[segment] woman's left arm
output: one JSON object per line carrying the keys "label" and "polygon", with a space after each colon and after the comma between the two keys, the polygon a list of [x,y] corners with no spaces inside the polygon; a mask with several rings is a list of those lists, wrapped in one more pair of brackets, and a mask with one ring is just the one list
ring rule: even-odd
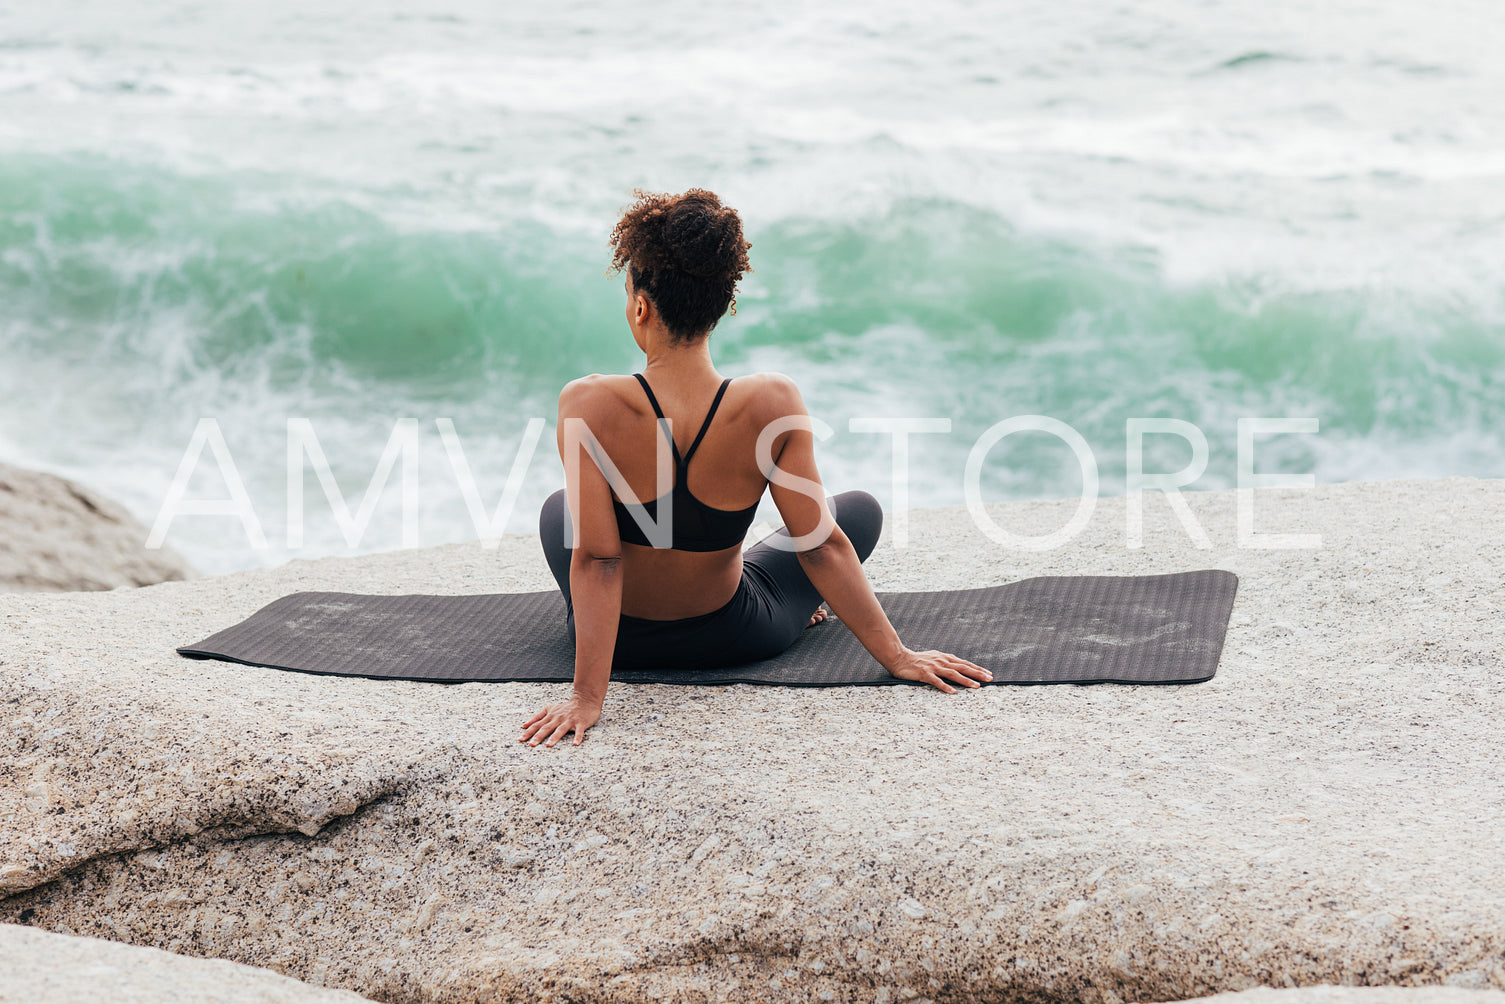
{"label": "woman's left arm", "polygon": [[521,741],[549,746],[573,732],[578,746],[587,730],[599,720],[608,686],[622,600],[621,542],[616,524],[609,486],[593,454],[599,447],[592,430],[608,428],[608,392],[592,387],[592,377],[568,383],[560,397],[557,437],[566,473],[566,497],[573,533],[570,580],[576,635],[576,657],[573,693],[567,702],[548,705],[525,723]]}

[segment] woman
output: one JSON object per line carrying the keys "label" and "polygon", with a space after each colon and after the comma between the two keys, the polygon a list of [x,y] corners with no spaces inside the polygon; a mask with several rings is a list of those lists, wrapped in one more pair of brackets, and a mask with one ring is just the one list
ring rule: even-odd
{"label": "woman", "polygon": [[[871,494],[851,491],[826,499],[816,467],[808,414],[793,380],[773,372],[723,379],[712,364],[708,337],[723,313],[735,310],[736,283],[750,269],[739,215],[707,190],[693,189],[677,196],[641,193],[612,231],[613,271],[626,271],[626,322],[647,360],[640,375],[589,375],[566,384],[559,398],[558,438],[567,486],[546,500],[539,529],[547,560],[566,600],[567,625],[577,650],[571,700],[547,706],[527,721],[519,741],[550,746],[573,731],[575,746],[599,717],[612,668],[708,668],[769,658],[791,645],[802,629],[823,620],[822,599],[891,675],[955,693],[952,683],[975,688],[992,675],[980,666],[941,651],[912,651],[901,643],[860,567],[878,538],[883,514]],[[769,488],[786,526],[743,553],[741,546],[765,487]]]}

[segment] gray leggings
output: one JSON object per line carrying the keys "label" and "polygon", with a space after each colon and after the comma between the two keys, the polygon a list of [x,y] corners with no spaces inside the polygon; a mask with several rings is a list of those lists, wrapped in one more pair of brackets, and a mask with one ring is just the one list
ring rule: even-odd
{"label": "gray leggings", "polygon": [[[612,668],[700,669],[738,665],[771,657],[789,647],[799,636],[822,599],[799,564],[796,552],[775,547],[765,538],[743,553],[743,576],[734,597],[719,609],[696,617],[665,621],[620,616]],[[882,525],[882,509],[874,496],[856,489],[827,498],[838,525],[852,543],[860,560],[865,561],[876,544]],[[539,532],[547,562],[565,598],[567,631],[573,642],[575,631],[569,581],[570,551],[564,546],[565,494],[561,488],[546,500],[540,514]],[[786,527],[771,534],[789,537]]]}

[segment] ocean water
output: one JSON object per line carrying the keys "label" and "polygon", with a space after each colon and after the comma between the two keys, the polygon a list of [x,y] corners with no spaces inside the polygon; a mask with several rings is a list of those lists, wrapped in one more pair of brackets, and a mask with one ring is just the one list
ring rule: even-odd
{"label": "ocean water", "polygon": [[[68,474],[117,498],[151,524],[200,418],[215,419],[270,544],[255,550],[235,518],[180,516],[167,540],[207,572],[402,545],[396,476],[353,549],[309,474],[305,545],[287,548],[287,419],[307,417],[353,510],[398,418],[419,422],[419,543],[469,539],[477,533],[435,422],[451,419],[487,510],[500,498],[532,418],[552,419],[559,386],[584,371],[632,371],[640,359],[622,320],[620,279],[605,277],[607,232],[633,189],[713,188],[745,216],[755,271],[712,343],[723,373],[785,370],[832,433],[819,449],[828,488],[865,487],[891,502],[889,441],[848,429],[853,417],[948,417],[952,431],[914,440],[910,503],[959,504],[968,450],[989,425],[1014,415],[1044,414],[1073,426],[1093,449],[1105,495],[1123,491],[1127,418],[1168,417],[1197,424],[1211,445],[1200,489],[1234,485],[1239,417],[1316,417],[1319,433],[1261,438],[1257,470],[1314,474],[1319,481],[1505,472],[1505,18],[1488,2],[1090,2],[761,4],[721,11],[688,4],[558,3],[537,9],[473,2],[78,3],[0,5],[0,459]],[[1075,496],[1082,476],[1061,442],[1036,432],[1000,442],[981,471],[987,499]],[[508,531],[526,531],[562,474],[547,432],[522,477]],[[1190,456],[1185,442],[1162,435],[1146,442],[1146,469],[1173,472]],[[222,471],[207,452],[188,485],[190,499],[224,496]]]}

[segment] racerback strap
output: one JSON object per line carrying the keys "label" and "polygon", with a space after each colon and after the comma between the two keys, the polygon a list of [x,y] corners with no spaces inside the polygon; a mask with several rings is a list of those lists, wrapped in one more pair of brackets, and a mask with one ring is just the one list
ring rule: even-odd
{"label": "racerback strap", "polygon": [[721,384],[715,396],[702,425],[695,439],[685,455],[683,464],[687,466],[707,432],[731,379],[726,377]]}
{"label": "racerback strap", "polygon": [[651,406],[670,444],[676,464],[680,468],[686,467],[706,434],[727,388],[733,378],[725,378],[720,385],[698,434],[682,458],[668,426],[668,421],[644,375],[640,373],[633,373],[635,377],[643,388]]}

